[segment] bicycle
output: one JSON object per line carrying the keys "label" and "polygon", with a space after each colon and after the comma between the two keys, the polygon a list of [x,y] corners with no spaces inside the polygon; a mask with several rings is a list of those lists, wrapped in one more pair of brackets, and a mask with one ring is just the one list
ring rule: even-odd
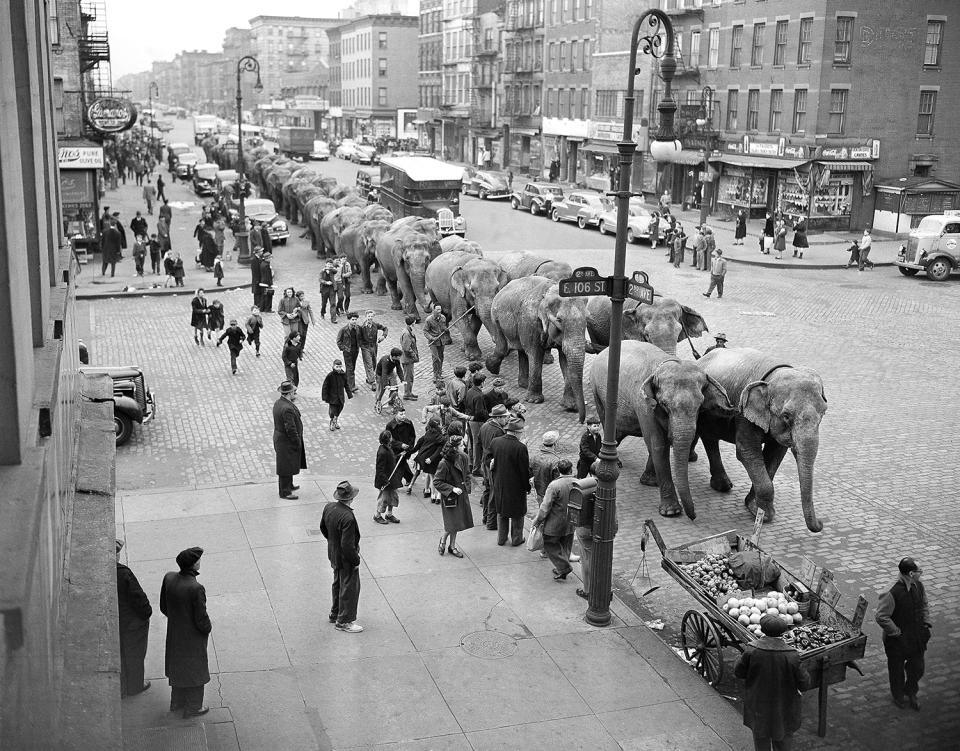
{"label": "bicycle", "polygon": [[391,414],[396,415],[399,410],[403,408],[403,401],[399,394],[400,385],[388,385],[385,389],[380,401],[375,402],[373,409],[378,414],[382,414],[384,407],[388,408]]}

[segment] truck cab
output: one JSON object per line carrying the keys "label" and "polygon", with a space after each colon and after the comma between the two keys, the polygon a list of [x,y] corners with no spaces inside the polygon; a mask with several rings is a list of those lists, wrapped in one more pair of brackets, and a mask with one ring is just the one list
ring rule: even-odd
{"label": "truck cab", "polygon": [[948,211],[943,214],[926,216],[920,222],[917,227],[911,230],[907,244],[901,247],[897,262],[899,272],[907,276],[913,276],[923,270],[932,281],[945,281],[953,270],[960,268],[960,211]]}

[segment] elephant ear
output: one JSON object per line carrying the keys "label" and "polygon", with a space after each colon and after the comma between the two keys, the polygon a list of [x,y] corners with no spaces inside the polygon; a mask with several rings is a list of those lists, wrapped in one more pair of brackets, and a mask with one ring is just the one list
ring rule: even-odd
{"label": "elephant ear", "polygon": [[769,385],[764,381],[756,381],[747,385],[743,390],[740,398],[739,411],[745,418],[765,432],[769,432],[770,422]]}
{"label": "elephant ear", "polygon": [[497,287],[498,290],[503,288],[510,280],[510,278],[506,271],[502,268],[498,264],[496,268],[496,274],[498,282]]}
{"label": "elephant ear", "polygon": [[463,271],[462,267],[456,267],[450,277],[451,281],[451,285],[456,292],[462,297],[466,297],[466,276]]}
{"label": "elephant ear", "polygon": [[811,368],[803,367],[797,367],[796,369],[808,374],[819,386],[821,397],[826,404],[827,400],[823,386],[823,382],[818,372]]}
{"label": "elephant ear", "polygon": [[705,397],[704,404],[704,408],[711,412],[720,413],[727,416],[733,415],[736,411],[735,407],[733,406],[725,389],[717,380],[708,374],[706,374],[706,384],[703,392]]}
{"label": "elephant ear", "polygon": [[681,341],[685,338],[699,337],[709,330],[704,318],[697,311],[690,307],[685,305],[681,305],[680,321],[682,330],[681,335],[677,341]]}
{"label": "elephant ear", "polygon": [[641,387],[642,392],[648,407],[652,410],[656,408],[659,404],[657,393],[659,386],[656,380],[655,374],[652,374],[646,378]]}

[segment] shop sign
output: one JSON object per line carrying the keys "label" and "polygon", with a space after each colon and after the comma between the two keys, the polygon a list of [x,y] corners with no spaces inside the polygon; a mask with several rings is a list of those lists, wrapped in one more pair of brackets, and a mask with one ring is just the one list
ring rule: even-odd
{"label": "shop sign", "polygon": [[775,157],[779,155],[780,152],[778,143],[758,143],[750,141],[748,145],[749,149],[747,153],[751,155]]}
{"label": "shop sign", "polygon": [[790,158],[804,160],[808,159],[808,151],[806,146],[802,145],[785,145],[783,151],[783,156]]}
{"label": "shop sign", "polygon": [[87,109],[86,116],[91,128],[100,133],[109,134],[122,132],[131,128],[137,119],[137,110],[130,101],[112,97],[103,97],[92,102]]}
{"label": "shop sign", "polygon": [[291,108],[300,110],[319,111],[326,111],[329,107],[329,102],[318,97],[296,96],[292,101]]}
{"label": "shop sign", "polygon": [[59,147],[58,152],[58,168],[63,169],[100,169],[104,168],[103,149],[99,147]]}
{"label": "shop sign", "polygon": [[817,148],[817,158],[828,160],[834,159],[839,160],[856,159],[860,160],[869,159],[878,159],[880,155],[880,143],[879,139],[872,139],[871,141],[861,144],[846,146],[825,146]]}

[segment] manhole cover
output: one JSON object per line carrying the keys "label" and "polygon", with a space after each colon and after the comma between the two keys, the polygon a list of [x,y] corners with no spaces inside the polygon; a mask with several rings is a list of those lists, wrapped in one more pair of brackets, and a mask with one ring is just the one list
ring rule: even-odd
{"label": "manhole cover", "polygon": [[512,656],[517,651],[517,643],[515,639],[496,631],[478,631],[465,635],[461,641],[461,647],[470,655],[485,659],[498,659]]}

